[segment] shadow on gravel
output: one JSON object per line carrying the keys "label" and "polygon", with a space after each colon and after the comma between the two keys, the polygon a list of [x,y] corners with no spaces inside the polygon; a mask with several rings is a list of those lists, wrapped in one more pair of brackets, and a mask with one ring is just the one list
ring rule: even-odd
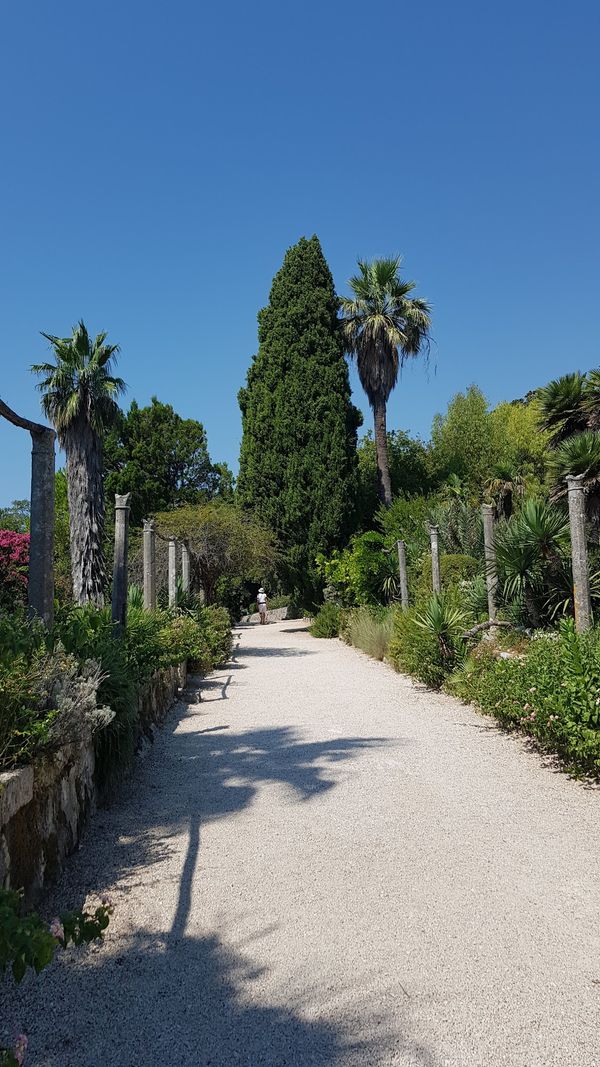
{"label": "shadow on gravel", "polygon": [[240,654],[243,660],[246,656],[259,657],[284,657],[305,656],[315,654],[316,650],[277,646],[270,647],[248,646],[244,645],[240,650]]}
{"label": "shadow on gravel", "polygon": [[[185,731],[185,713],[165,730],[114,806],[93,819],[80,853],[71,861],[57,893],[63,908],[81,900],[82,890],[100,894],[109,887],[116,892],[118,911],[129,919],[135,931],[82,955],[66,954],[38,979],[28,980],[8,997],[0,995],[0,1015],[9,1031],[23,1027],[30,1033],[30,1067],[106,1067],[118,1063],[130,1067],[158,1067],[170,1062],[197,1067],[269,1067],[385,1063],[381,1048],[352,1039],[339,1026],[317,1017],[328,1010],[329,991],[308,989],[302,1000],[286,1007],[251,1003],[260,993],[256,964],[236,950],[225,949],[217,936],[193,937],[187,934],[194,884],[202,874],[201,828],[210,821],[227,818],[251,804],[262,783],[278,783],[287,788],[281,804],[306,803],[336,786],[326,767],[355,758],[365,749],[389,743],[388,739],[347,737],[306,743],[290,726],[229,734],[227,722],[203,731],[203,716],[197,718],[198,730]],[[142,894],[159,899],[166,885],[164,863],[172,863],[181,846],[174,838],[185,831],[189,840],[181,869],[176,909],[170,932],[136,929],[135,900]],[[425,1067],[439,1067],[427,1050],[399,1037],[397,1011],[385,1019],[394,1023],[394,1049],[405,1047],[406,1062]],[[384,1020],[379,1009],[378,1032],[384,1042]]]}
{"label": "shadow on gravel", "polygon": [[[291,1008],[251,1003],[261,976],[265,973],[242,949],[227,949],[217,936],[175,939],[139,929],[134,937],[107,944],[92,956],[63,959],[45,975],[45,999],[40,993],[40,982],[28,984],[39,1011],[30,1024],[28,1063],[33,1067],[158,1067],[169,1063],[193,1067],[341,1067],[348,1064],[373,1065],[384,1062],[385,1038],[367,1041],[346,1036],[343,1027],[318,1018],[319,1011],[326,1008],[326,991],[313,989]],[[438,1067],[426,1052],[407,1043],[407,1063]],[[49,1018],[48,1004],[63,1002]],[[269,929],[253,937],[269,936]]]}

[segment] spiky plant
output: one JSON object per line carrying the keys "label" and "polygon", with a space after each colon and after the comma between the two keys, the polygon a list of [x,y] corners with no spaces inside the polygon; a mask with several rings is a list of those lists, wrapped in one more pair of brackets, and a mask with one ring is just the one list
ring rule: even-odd
{"label": "spiky plant", "polygon": [[542,625],[545,605],[548,600],[549,591],[558,584],[563,584],[561,576],[568,557],[568,522],[563,514],[543,501],[533,499],[526,502],[521,512],[497,527],[495,538],[496,562],[502,595],[507,602],[522,601],[531,625],[538,627]]}
{"label": "spiky plant", "polygon": [[540,407],[540,425],[551,434],[551,444],[555,447],[568,438],[586,429],[588,425],[588,420],[584,405],[586,396],[586,377],[578,371],[551,381],[538,392]]}
{"label": "spiky plant", "polygon": [[343,334],[347,353],[356,360],[359,377],[374,414],[379,496],[385,506],[389,506],[392,499],[388,454],[386,416],[388,399],[397,381],[399,369],[408,357],[416,357],[421,351],[428,350],[430,338],[430,305],[423,299],[411,296],[415,286],[414,282],[402,280],[399,275],[400,257],[358,261],[359,273],[350,279],[351,296],[340,298],[343,321]]}
{"label": "spiky plant", "polygon": [[42,393],[42,409],[56,429],[60,445],[66,452],[69,512],[70,518],[70,548],[74,599],[77,604],[94,603],[99,606],[103,605],[105,582],[105,562],[103,553],[104,501],[102,470],[102,438],[119,416],[118,397],[125,389],[124,382],[110,372],[119,347],[106,343],[106,333],[99,333],[93,341],[81,320],[67,339],[43,333],[54,349],[55,363],[47,362],[33,365],[31,371],[43,377],[38,387]]}
{"label": "spiky plant", "polygon": [[586,510],[587,517],[591,527],[592,537],[597,544],[600,540],[600,432],[587,430],[564,441],[549,458],[549,468],[552,480],[551,498],[555,501],[561,500],[567,493],[566,475],[582,475],[584,479]]}
{"label": "spiky plant", "polygon": [[415,625],[437,640],[442,658],[447,663],[454,660],[461,649],[462,643],[462,636],[468,621],[468,616],[466,612],[454,603],[444,594],[433,593],[426,607],[415,617]]}

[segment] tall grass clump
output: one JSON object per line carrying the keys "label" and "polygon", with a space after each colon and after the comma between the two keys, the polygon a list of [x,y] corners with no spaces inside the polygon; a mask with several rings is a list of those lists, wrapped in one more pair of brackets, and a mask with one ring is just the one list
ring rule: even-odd
{"label": "tall grass clump", "polygon": [[389,644],[394,632],[394,608],[374,609],[367,607],[361,607],[350,612],[343,628],[343,637],[350,644],[360,649],[368,655],[377,660],[382,661],[387,655]]}

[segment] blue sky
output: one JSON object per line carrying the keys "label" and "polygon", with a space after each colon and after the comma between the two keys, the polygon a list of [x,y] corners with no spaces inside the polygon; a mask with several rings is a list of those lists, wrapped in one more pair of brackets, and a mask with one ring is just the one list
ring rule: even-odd
{"label": "blue sky", "polygon": [[[600,364],[597,321],[600,175],[599,90],[600,7],[590,1],[531,0],[493,5],[474,0],[357,3],[352,0],[202,4],[186,0],[157,4],[126,0],[92,3],[26,1],[4,6],[0,39],[2,255],[0,259],[2,315],[0,396],[25,415],[38,417],[38,400],[28,366],[47,351],[38,331],[65,334],[79,317],[123,346],[118,370],[129,384],[128,398],[146,403],[153,393],[206,425],[212,457],[237,464],[240,424],[236,396],[256,346],[256,317],[287,248],[301,236],[317,232],[341,293],[358,257],[403,253],[406,273],[434,306],[432,367],[408,367],[390,403],[390,424],[427,436],[434,412],[444,409],[451,395],[475,380],[493,402],[512,398],[562,372]],[[29,494],[29,440],[25,434],[0,423],[0,504]],[[355,399],[370,418],[354,375]]]}

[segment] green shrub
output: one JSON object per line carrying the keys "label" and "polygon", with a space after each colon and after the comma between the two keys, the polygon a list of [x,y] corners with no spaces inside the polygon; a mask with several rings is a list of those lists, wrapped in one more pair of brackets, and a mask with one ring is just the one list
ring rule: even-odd
{"label": "green shrub", "polygon": [[45,643],[46,633],[36,624],[28,625],[23,618],[5,619],[0,619],[0,769],[6,769],[28,762],[42,753],[85,739],[112,720],[112,712],[103,706],[99,693],[101,682],[101,669],[91,657],[82,662],[67,653],[61,645],[48,649]]}
{"label": "green shrub", "polygon": [[342,621],[340,628],[340,634],[346,642],[360,649],[370,656],[380,661],[387,655],[389,644],[393,634],[395,609],[381,609],[362,607],[350,611]]}
{"label": "green shrub", "polygon": [[469,617],[449,594],[434,594],[422,608],[413,608],[406,612],[397,611],[394,623],[394,634],[389,647],[389,658],[396,669],[413,676],[432,689],[439,689],[448,675],[455,669],[464,654],[464,645],[461,636],[469,622]]}
{"label": "green shrub", "polygon": [[339,636],[340,620],[340,608],[336,605],[332,603],[325,603],[319,610],[310,627],[310,633],[317,638],[333,638]]}
{"label": "green shrub", "polygon": [[[466,555],[441,553],[440,558],[440,576],[443,593],[460,588],[462,583],[473,579],[481,570],[481,563],[473,557]],[[415,598],[417,603],[430,597],[432,592],[432,566],[431,555],[429,554],[423,557],[420,573],[415,591]]]}
{"label": "green shrub", "polygon": [[572,620],[564,620],[558,632],[536,635],[520,655],[510,658],[501,658],[485,643],[480,644],[446,685],[447,690],[494,716],[506,727],[520,730],[534,737],[542,747],[557,753],[575,768],[598,775],[600,771],[600,629],[581,635],[576,634]]}

